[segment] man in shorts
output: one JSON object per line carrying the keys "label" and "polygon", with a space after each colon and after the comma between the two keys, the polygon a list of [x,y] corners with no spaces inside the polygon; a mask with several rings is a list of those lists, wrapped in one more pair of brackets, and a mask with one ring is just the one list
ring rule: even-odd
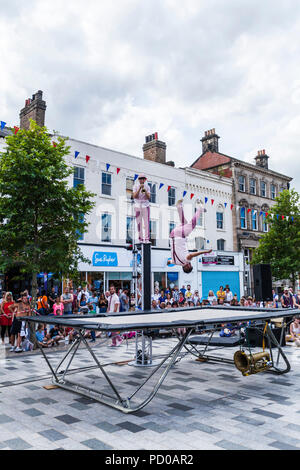
{"label": "man in shorts", "polygon": [[11,336],[16,337],[17,339],[17,344],[16,349],[13,345],[10,351],[12,352],[19,353],[23,351],[21,345],[22,339],[21,335],[22,325],[22,321],[18,318],[25,316],[29,316],[31,313],[31,309],[27,295],[24,291],[21,296],[20,300],[9,307],[9,308],[14,315],[13,320],[11,331]]}

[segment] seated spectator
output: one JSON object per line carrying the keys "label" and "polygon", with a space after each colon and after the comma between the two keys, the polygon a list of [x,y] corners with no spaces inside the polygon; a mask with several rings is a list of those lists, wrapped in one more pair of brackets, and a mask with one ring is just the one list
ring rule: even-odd
{"label": "seated spectator", "polygon": [[160,296],[159,291],[159,289],[157,288],[154,289],[154,294],[153,294],[151,299],[157,301],[158,301]]}
{"label": "seated spectator", "polygon": [[178,302],[176,301],[174,301],[172,305],[172,308],[178,308]]}
{"label": "seated spectator", "polygon": [[165,302],[161,302],[160,304],[160,308],[163,309],[167,308],[166,307],[166,303]]}
{"label": "seated spectator", "polygon": [[172,294],[168,292],[166,295],[166,299],[165,302],[167,303],[171,303],[172,305],[173,300],[171,295]]}
{"label": "seated spectator", "polygon": [[195,290],[194,294],[192,298],[192,302],[193,301],[196,306],[197,304],[197,302],[200,301],[199,292],[198,290]]}
{"label": "seated spectator", "polygon": [[166,305],[166,309],[168,309],[172,308],[172,304],[169,302],[167,302]]}
{"label": "seated spectator", "polygon": [[36,338],[39,346],[46,348],[47,348],[53,345],[53,341],[52,339],[48,339],[45,334],[44,326],[43,324],[39,324],[36,333]]}
{"label": "seated spectator", "polygon": [[292,323],[290,325],[290,340],[294,342],[296,346],[300,347],[300,317],[298,316],[294,316],[293,319]]}
{"label": "seated spectator", "polygon": [[219,297],[221,298],[218,298],[218,303],[217,301],[218,305],[226,305],[225,302],[225,301],[223,297]]}
{"label": "seated spectator", "polygon": [[152,310],[156,310],[161,308],[160,307],[158,304],[158,301],[154,300],[152,300],[152,305],[151,303],[152,307]]}
{"label": "seated spectator", "polygon": [[245,305],[246,301],[244,297],[241,297],[240,302],[240,304],[243,308]]}
{"label": "seated spectator", "polygon": [[64,336],[63,331],[58,325],[54,325],[50,330],[49,334],[47,336],[48,341],[49,339],[53,340],[54,345],[59,343],[59,341],[64,340]]}

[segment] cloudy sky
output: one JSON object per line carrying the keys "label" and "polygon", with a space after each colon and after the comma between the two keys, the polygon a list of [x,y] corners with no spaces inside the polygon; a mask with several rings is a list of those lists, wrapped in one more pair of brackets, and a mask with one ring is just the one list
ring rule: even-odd
{"label": "cloudy sky", "polygon": [[206,130],[215,128],[220,138],[220,151],[252,163],[257,151],[265,148],[270,158],[270,168],[294,177],[294,188],[300,190],[300,0],[248,0],[128,0],[26,0],[0,0],[1,66],[0,119],[11,125],[18,125],[20,108],[24,106],[25,99],[41,88],[47,103],[46,125],[62,134],[102,146],[141,156],[145,135],[158,131],[160,140],[167,142],[167,159],[175,161],[177,167],[190,165],[201,153],[201,138]]}

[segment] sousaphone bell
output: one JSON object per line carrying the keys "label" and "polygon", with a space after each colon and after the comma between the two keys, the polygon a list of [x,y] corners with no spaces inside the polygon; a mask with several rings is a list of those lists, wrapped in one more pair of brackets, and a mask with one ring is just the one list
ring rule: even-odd
{"label": "sousaphone bell", "polygon": [[264,351],[257,353],[247,355],[244,351],[239,350],[235,352],[234,357],[234,363],[237,369],[241,371],[243,376],[246,376],[265,371],[271,368],[273,364],[270,358],[270,354]]}

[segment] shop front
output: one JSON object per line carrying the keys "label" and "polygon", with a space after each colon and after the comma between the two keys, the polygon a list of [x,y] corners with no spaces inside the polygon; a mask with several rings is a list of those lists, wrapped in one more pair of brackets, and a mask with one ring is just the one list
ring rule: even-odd
{"label": "shop front", "polygon": [[225,286],[228,285],[232,293],[237,295],[239,300],[244,294],[244,269],[243,254],[236,252],[214,252],[207,256],[200,256],[198,260],[198,271],[199,293],[203,299],[207,298],[209,291],[212,290],[215,296],[221,285],[225,290]]}

